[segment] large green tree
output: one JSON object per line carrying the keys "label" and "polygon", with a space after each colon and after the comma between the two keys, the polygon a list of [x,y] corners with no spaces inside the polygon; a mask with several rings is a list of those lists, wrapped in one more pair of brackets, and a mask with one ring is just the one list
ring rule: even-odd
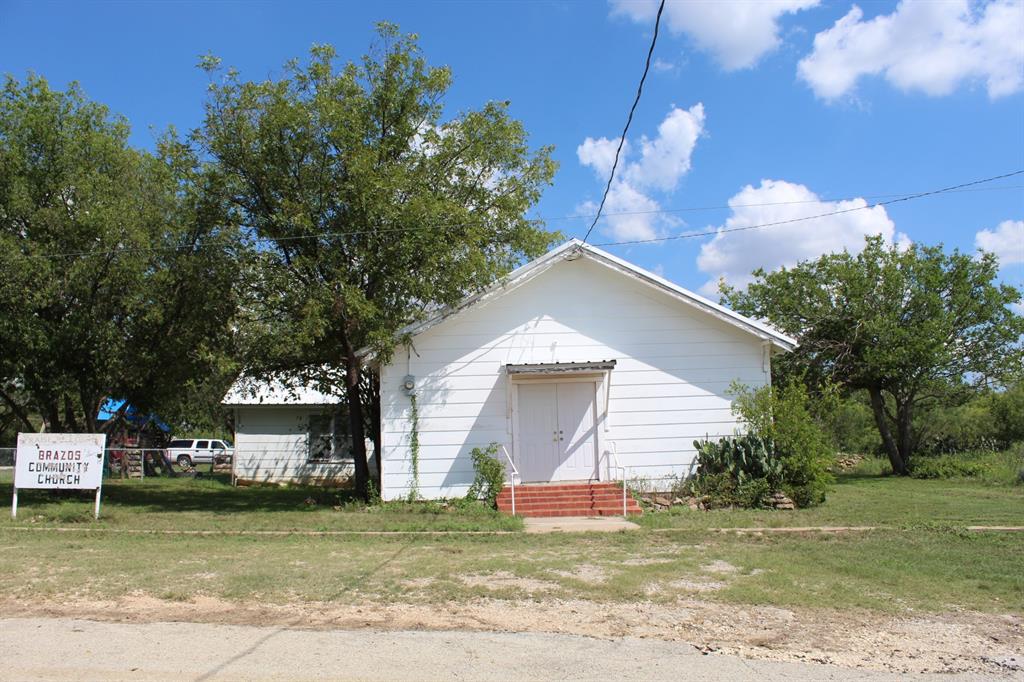
{"label": "large green tree", "polygon": [[[332,47],[314,46],[308,63],[289,62],[280,78],[251,83],[229,70],[211,85],[204,124],[195,140],[218,164],[238,220],[255,240],[260,266],[250,283],[254,294],[247,322],[249,373],[259,375],[302,369],[307,377],[343,396],[348,404],[357,490],[366,495],[369,475],[365,444],[367,409],[366,349],[385,361],[393,351],[396,332],[434,307],[453,303],[505,273],[524,258],[541,254],[555,237],[525,215],[552,178],[555,167],[548,148],[531,151],[522,125],[507,115],[508,102],[493,102],[446,117],[443,102],[452,80],[449,68],[428,66],[413,35],[402,35],[394,25],[380,24],[377,43],[362,60],[339,65]],[[218,60],[207,56],[201,66],[219,76]]]}
{"label": "large green tree", "polygon": [[992,254],[946,253],[942,247],[913,245],[905,249],[885,243],[880,237],[869,237],[860,254],[838,253],[769,273],[759,269],[747,290],[723,289],[723,300],[742,313],[764,319],[799,339],[799,347],[786,362],[798,364],[814,377],[868,393],[877,428],[895,473],[909,474],[916,441],[914,412],[936,401],[956,399],[956,389],[993,382],[1020,370],[1022,359],[1021,336],[1024,332],[1024,319],[1010,309],[1021,297],[1015,288],[997,282],[998,262]]}
{"label": "large green tree", "polygon": [[95,431],[97,409],[107,397],[125,397],[141,409],[158,409],[180,402],[191,382],[218,368],[231,341],[230,320],[234,310],[234,288],[238,267],[233,256],[236,230],[227,228],[221,190],[209,185],[217,176],[207,176],[189,147],[167,136],[155,155],[141,152],[128,145],[129,126],[100,104],[88,100],[74,83],[65,91],[53,91],[42,77],[30,76],[23,82],[7,77],[0,95],[0,402],[17,418],[19,430],[33,430],[39,418],[50,431]]}

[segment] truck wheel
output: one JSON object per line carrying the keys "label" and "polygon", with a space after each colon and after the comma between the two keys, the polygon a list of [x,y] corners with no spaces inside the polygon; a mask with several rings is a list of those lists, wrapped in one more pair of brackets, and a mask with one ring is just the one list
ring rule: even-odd
{"label": "truck wheel", "polygon": [[193,465],[191,458],[187,455],[182,454],[177,457],[176,461],[179,467],[183,469],[191,469]]}

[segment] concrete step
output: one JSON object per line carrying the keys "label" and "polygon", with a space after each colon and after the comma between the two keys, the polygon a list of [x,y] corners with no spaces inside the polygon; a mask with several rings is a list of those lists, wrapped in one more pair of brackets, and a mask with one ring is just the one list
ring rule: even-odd
{"label": "concrete step", "polygon": [[[560,484],[546,485],[548,484],[535,484],[517,485],[516,488],[517,495],[521,492],[556,493],[557,492],[572,492],[584,490],[593,490],[597,491],[612,490],[621,490],[621,486],[617,483],[613,482],[596,482],[592,483]],[[500,493],[507,494],[511,494],[511,486],[505,485]]]}
{"label": "concrete step", "polygon": [[[622,512],[621,508],[616,510],[600,509],[579,509],[557,510],[528,510],[522,511],[517,507],[516,515],[525,517],[536,518],[559,517],[622,517]],[[641,515],[641,511],[628,510],[628,514],[632,516]]]}

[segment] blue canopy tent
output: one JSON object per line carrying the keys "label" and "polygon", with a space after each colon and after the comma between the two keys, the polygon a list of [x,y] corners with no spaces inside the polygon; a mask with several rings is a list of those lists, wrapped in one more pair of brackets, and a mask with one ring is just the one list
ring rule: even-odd
{"label": "blue canopy tent", "polygon": [[120,399],[108,398],[100,408],[97,417],[98,422],[105,424],[119,417],[140,430],[150,424],[166,434],[170,433],[171,427],[154,414],[143,415],[130,404],[126,404],[126,400]]}
{"label": "blue canopy tent", "polygon": [[164,450],[171,428],[155,414],[143,414],[125,400],[108,398],[101,406],[97,414],[98,429],[107,434],[109,455],[105,460],[106,466],[112,470],[117,469],[122,476],[139,477],[146,475],[156,475],[158,470],[167,475],[175,475]]}

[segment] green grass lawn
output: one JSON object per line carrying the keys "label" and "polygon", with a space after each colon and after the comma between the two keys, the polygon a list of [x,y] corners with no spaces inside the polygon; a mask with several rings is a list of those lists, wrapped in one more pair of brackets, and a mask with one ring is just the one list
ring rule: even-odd
{"label": "green grass lawn", "polygon": [[[307,487],[231,487],[224,478],[157,478],[142,480],[107,480],[104,485],[101,519],[93,520],[91,493],[60,499],[45,491],[20,491],[19,518],[0,517],[0,526],[85,524],[101,528],[210,530],[409,531],[434,530],[477,531],[522,529],[522,521],[479,507],[468,509],[445,508],[437,503],[395,503],[369,507],[352,501],[349,492]],[[638,520],[644,527],[688,529],[805,526],[875,526],[895,529],[920,526],[959,527],[974,525],[1024,526],[1024,486],[995,486],[964,480],[923,480],[853,473],[840,475],[825,504],[815,508],[790,511],[752,510],[723,510],[700,512],[681,507],[646,514]],[[10,499],[10,476],[0,482],[0,496]]]}
{"label": "green grass lawn", "polygon": [[790,511],[756,510],[719,510],[711,512],[700,512],[677,506],[668,512],[645,514],[640,523],[651,528],[671,528],[698,529],[710,527],[861,526],[903,527],[924,525],[955,526],[985,525],[1024,526],[1024,486],[995,486],[964,480],[924,480],[853,473],[840,475],[824,504],[813,508]]}
{"label": "green grass lawn", "polygon": [[[431,503],[393,503],[371,506],[355,502],[348,491],[299,486],[279,487],[232,487],[226,476],[208,477],[148,478],[144,480],[104,480],[100,520],[93,520],[93,495],[90,491],[60,499],[47,491],[19,490],[19,507],[17,520],[4,513],[0,526],[86,524],[90,527],[165,530],[171,529],[223,531],[255,530],[352,531],[430,531],[446,530],[467,531],[520,530],[522,521],[480,506],[456,511]],[[0,480],[0,496],[10,500],[11,479],[8,473],[6,480]]]}
{"label": "green grass lawn", "polygon": [[[163,479],[107,482],[101,521],[92,522],[89,498],[56,500],[46,493],[25,491],[17,521],[0,521],[0,593],[14,599],[66,598],[71,584],[77,598],[114,598],[131,593],[182,601],[199,594],[243,602],[439,602],[486,596],[502,599],[580,599],[617,602],[644,600],[669,603],[681,598],[794,607],[861,608],[881,612],[975,610],[1002,613],[1024,611],[1024,533],[962,532],[967,525],[1024,525],[1024,491],[1019,487],[986,486],[965,481],[938,481],[843,475],[824,506],[795,512],[729,511],[648,514],[641,520],[646,529],[623,534],[323,536],[180,536],[48,532],[54,526],[111,529],[283,530],[518,530],[522,522],[485,510],[443,510],[436,504],[400,504],[366,508],[346,500],[343,493],[307,488],[233,488],[219,480]],[[844,534],[746,535],[707,533],[709,527],[872,525],[882,530]]]}

